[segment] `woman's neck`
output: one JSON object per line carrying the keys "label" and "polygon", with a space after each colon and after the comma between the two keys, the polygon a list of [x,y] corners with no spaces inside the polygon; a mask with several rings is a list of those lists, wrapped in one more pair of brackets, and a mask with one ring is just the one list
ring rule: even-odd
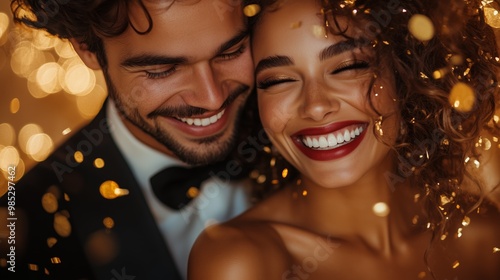
{"label": "woman's neck", "polygon": [[415,217],[421,216],[421,210],[414,202],[414,194],[407,183],[396,185],[390,185],[388,173],[379,171],[368,174],[352,185],[336,188],[330,188],[318,185],[308,178],[302,178],[300,183],[295,186],[291,192],[292,198],[291,210],[295,219],[301,222],[301,226],[319,234],[348,239],[353,238],[362,241],[373,250],[378,251],[382,254],[389,255],[399,248],[394,248],[394,244],[401,244],[402,239],[416,232]]}

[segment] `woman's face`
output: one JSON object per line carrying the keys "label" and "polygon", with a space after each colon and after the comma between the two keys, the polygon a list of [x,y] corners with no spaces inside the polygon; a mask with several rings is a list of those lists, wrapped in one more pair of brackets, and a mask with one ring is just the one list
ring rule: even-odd
{"label": "woman's face", "polygon": [[384,118],[381,137],[386,143],[393,144],[399,130],[399,122],[396,116],[397,107],[395,99],[393,78],[390,72],[380,74],[371,88],[370,83],[374,76],[371,66],[373,51],[369,44],[362,44],[363,40],[348,40],[341,36],[325,35],[318,31],[324,30],[324,21],[316,0],[289,0],[275,12],[265,12],[254,30],[253,49],[260,114],[263,125],[273,143],[288,161],[298,168],[301,173],[322,186],[337,187],[355,183],[368,173],[379,174],[389,153],[389,147],[378,140],[373,132],[379,115],[370,107],[367,95],[371,95],[373,105]]}

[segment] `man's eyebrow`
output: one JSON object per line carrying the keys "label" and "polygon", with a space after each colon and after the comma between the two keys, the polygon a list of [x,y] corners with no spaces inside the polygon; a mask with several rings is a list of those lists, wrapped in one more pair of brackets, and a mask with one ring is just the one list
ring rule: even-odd
{"label": "man's eyebrow", "polygon": [[235,45],[240,42],[249,35],[249,33],[248,29],[244,29],[234,36],[227,41],[221,44],[217,50],[215,54],[215,55],[219,55],[221,54]]}
{"label": "man's eyebrow", "polygon": [[344,52],[351,51],[355,49],[367,45],[361,40],[350,39],[348,40],[342,41],[325,48],[320,52],[319,57],[320,61],[323,61],[336,55],[340,54]]}
{"label": "man's eyebrow", "polygon": [[187,62],[187,58],[183,57],[173,57],[154,55],[146,54],[142,54],[125,59],[121,64],[121,66],[126,68],[141,67],[155,65],[179,64]]}
{"label": "man's eyebrow", "polygon": [[260,72],[266,69],[274,67],[287,66],[292,65],[294,64],[293,60],[290,57],[286,56],[271,56],[263,59],[259,61],[255,69],[255,75],[256,75]]}

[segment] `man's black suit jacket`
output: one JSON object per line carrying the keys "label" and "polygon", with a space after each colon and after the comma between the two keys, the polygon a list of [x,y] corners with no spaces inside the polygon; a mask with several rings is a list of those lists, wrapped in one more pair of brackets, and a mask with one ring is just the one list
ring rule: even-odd
{"label": "man's black suit jacket", "polygon": [[[137,279],[181,279],[163,238],[148,207],[138,184],[125,160],[111,137],[105,111],[106,103],[95,119],[65,142],[50,156],[27,173],[15,186],[15,216],[10,216],[3,210],[2,222],[15,224],[15,230],[4,225],[0,232],[6,228],[10,235],[14,234],[9,243],[8,235],[1,236],[0,279],[104,279],[108,280]],[[101,183],[112,180],[122,188],[128,190],[130,194],[113,199],[104,198],[100,191]],[[0,200],[0,207],[7,207],[10,194],[6,193]],[[95,163],[96,159],[104,163],[103,167]],[[13,259],[11,246],[15,246]],[[14,264],[16,273],[11,271]],[[17,220],[7,220],[9,216]],[[8,260],[2,264],[1,258]]]}

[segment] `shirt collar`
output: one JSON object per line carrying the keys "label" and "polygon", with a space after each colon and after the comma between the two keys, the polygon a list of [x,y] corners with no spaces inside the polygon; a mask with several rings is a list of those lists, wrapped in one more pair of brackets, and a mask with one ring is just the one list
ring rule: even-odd
{"label": "shirt collar", "polygon": [[185,166],[186,164],[177,159],[167,155],[152,148],[141,142],[136,138],[132,134],[126,127],[121,118],[112,100],[107,103],[107,116],[111,129],[111,135],[133,172],[141,187],[150,186],[149,178],[164,168],[176,165],[180,165]]}

